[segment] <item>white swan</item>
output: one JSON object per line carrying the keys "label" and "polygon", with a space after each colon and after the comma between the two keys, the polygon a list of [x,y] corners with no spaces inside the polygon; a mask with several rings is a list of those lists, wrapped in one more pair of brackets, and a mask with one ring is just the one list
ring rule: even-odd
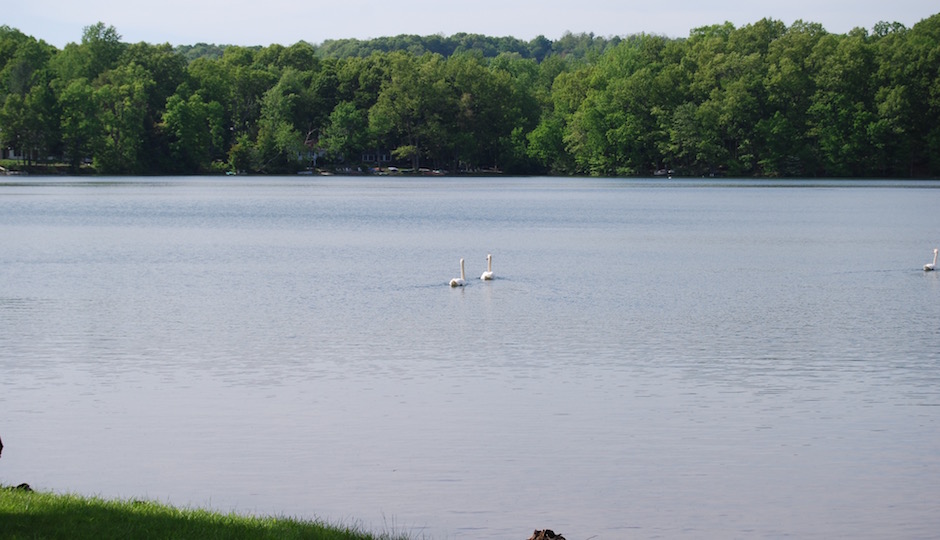
{"label": "white swan", "polygon": [[925,264],[923,268],[925,272],[926,271],[933,271],[935,270],[938,257],[938,249],[935,248],[933,251],[934,256],[933,261],[932,263]]}
{"label": "white swan", "polygon": [[466,284],[465,277],[464,264],[464,260],[462,257],[460,260],[460,278],[453,278],[450,282],[450,287],[461,287]]}
{"label": "white swan", "polygon": [[493,280],[494,276],[492,269],[492,255],[488,254],[486,258],[487,262],[487,270],[481,275],[480,280]]}

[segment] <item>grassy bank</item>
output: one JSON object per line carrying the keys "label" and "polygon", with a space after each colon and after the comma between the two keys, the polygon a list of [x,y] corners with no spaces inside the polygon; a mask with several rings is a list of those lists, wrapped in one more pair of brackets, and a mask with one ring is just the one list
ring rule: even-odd
{"label": "grassy bank", "polygon": [[3,486],[0,490],[0,536],[4,539],[129,539],[252,539],[381,540],[405,540],[406,536],[379,535],[367,533],[352,527],[330,526],[322,523],[284,518],[243,516],[234,514],[223,514],[197,509],[179,509],[150,501],[128,500],[106,500],[98,498],[27,491]]}

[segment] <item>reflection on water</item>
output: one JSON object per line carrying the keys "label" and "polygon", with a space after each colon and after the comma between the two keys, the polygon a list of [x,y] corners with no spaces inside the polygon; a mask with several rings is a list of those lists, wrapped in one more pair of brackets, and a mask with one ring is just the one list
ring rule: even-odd
{"label": "reflection on water", "polygon": [[[546,526],[570,538],[731,537],[928,537],[938,529],[940,365],[940,278],[920,269],[940,239],[934,182],[889,183],[783,182],[770,188],[757,183],[515,179],[282,179],[13,182],[0,187],[0,428],[8,441],[0,481],[49,489],[359,523],[373,529],[407,530],[434,538],[522,538]],[[461,257],[466,258],[468,285],[454,290],[447,286]],[[496,280],[480,281],[491,252]]]}

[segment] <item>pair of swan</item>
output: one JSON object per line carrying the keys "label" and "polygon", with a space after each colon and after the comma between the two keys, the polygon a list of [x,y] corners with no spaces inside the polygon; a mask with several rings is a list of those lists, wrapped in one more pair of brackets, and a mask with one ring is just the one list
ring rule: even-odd
{"label": "pair of swan", "polygon": [[[464,259],[460,258],[460,278],[453,278],[450,282],[450,287],[461,287],[466,285]],[[481,280],[492,280],[494,276],[492,269],[492,255],[488,254],[486,258],[487,262],[487,270],[480,277]]]}
{"label": "pair of swan", "polygon": [[932,263],[925,264],[923,268],[924,271],[933,271],[937,268],[936,267],[938,256],[938,249],[935,248],[933,251],[934,256],[933,261]]}

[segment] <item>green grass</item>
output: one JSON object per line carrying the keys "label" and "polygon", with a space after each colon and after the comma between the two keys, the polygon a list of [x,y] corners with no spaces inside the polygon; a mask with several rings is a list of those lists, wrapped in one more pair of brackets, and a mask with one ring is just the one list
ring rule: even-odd
{"label": "green grass", "polygon": [[199,509],[180,509],[150,501],[130,500],[107,500],[95,497],[27,491],[0,486],[0,538],[7,539],[173,539],[270,539],[287,540],[294,539],[339,540],[405,540],[406,536],[396,536],[386,533],[376,535],[354,528],[288,518],[243,516],[235,514],[222,514]]}

